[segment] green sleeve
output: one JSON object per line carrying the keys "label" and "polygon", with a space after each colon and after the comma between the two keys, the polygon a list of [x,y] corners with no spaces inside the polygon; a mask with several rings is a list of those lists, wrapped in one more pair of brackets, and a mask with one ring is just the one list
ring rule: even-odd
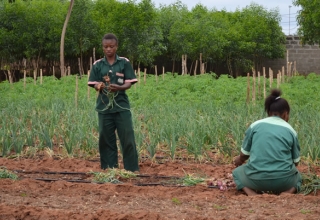
{"label": "green sleeve", "polygon": [[298,163],[300,160],[300,147],[299,142],[297,136],[294,136],[294,140],[292,150],[291,150],[293,162],[296,163]]}
{"label": "green sleeve", "polygon": [[251,126],[246,130],[245,135],[245,137],[242,145],[241,152],[246,155],[250,155],[251,148],[252,144],[252,138],[253,132],[252,132],[253,130]]}
{"label": "green sleeve", "polygon": [[97,76],[99,75],[99,70],[98,65],[94,64],[92,67],[91,72],[90,70],[90,75],[88,81],[88,86],[94,87],[94,85],[99,83],[100,81],[101,83],[101,79]]}
{"label": "green sleeve", "polygon": [[131,64],[129,61],[125,60],[123,61],[124,63],[124,78],[125,82],[131,82],[129,83],[133,84],[137,82],[137,79]]}

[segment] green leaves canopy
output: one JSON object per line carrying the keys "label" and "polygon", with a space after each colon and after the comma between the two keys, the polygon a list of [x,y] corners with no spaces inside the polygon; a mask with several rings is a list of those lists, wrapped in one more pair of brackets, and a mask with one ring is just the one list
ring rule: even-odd
{"label": "green leaves canopy", "polygon": [[303,45],[304,44],[319,44],[320,42],[320,4],[319,0],[294,0],[293,3],[294,5],[303,7],[302,8],[298,13],[297,20],[297,21],[299,25],[298,33],[301,37]]}
{"label": "green leaves canopy", "polygon": [[[248,72],[254,65],[258,66],[262,59],[267,58],[272,59],[284,57],[284,47],[285,37],[279,25],[280,17],[278,10],[268,11],[258,4],[252,4],[243,9],[234,12],[220,11],[214,9],[210,10],[198,3],[191,11],[179,0],[167,6],[163,5],[157,10],[151,0],[144,0],[137,2],[130,0],[126,1],[112,0],[76,0],[67,29],[65,44],[65,54],[68,59],[74,59],[84,55],[86,59],[90,56],[93,48],[97,49],[98,57],[103,55],[101,47],[101,39],[105,33],[115,33],[119,39],[119,55],[128,57],[134,64],[152,65],[160,58],[167,60],[180,60],[182,54],[187,54],[192,61],[197,59],[202,52],[204,62],[220,65],[228,64],[230,75],[234,70],[241,69]],[[61,32],[69,2],[65,0],[17,0],[12,3],[2,0],[0,4],[0,59],[6,62],[14,62],[23,58],[32,59],[44,59],[59,60],[59,45]]]}

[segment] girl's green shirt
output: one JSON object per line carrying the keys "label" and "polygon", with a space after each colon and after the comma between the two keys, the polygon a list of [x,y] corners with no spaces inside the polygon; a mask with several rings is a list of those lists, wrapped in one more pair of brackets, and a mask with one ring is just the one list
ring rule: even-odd
{"label": "girl's green shirt", "polygon": [[252,179],[275,179],[283,177],[288,177],[298,172],[294,163],[300,162],[300,146],[297,137],[296,131],[285,121],[279,117],[273,116],[260,120],[259,120],[250,125],[245,134],[245,138],[241,150],[242,153],[250,156],[245,168],[245,174]]}

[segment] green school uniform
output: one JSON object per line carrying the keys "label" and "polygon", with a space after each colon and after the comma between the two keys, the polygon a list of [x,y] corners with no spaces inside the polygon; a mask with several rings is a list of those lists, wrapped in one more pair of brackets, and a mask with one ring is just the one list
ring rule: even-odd
{"label": "green school uniform", "polygon": [[[116,84],[121,85],[125,82],[131,82],[131,84],[137,83],[137,80],[132,67],[128,59],[116,55],[116,61],[114,64],[110,65],[105,58],[98,60],[94,63],[92,68],[90,74],[88,85],[93,87],[96,84],[103,82],[107,85],[105,82],[103,77],[107,75],[110,77],[110,84]],[[128,97],[125,91],[119,91],[112,94],[114,96],[114,100],[111,104],[109,99],[107,95],[107,90],[105,89],[104,91],[99,93],[96,104],[96,109],[99,113],[104,114],[129,110],[130,108]]]}
{"label": "green school uniform", "polygon": [[273,116],[260,120],[259,120],[250,125],[245,134],[245,138],[241,150],[242,153],[249,156],[248,162],[245,164],[236,168],[233,172],[234,179],[238,189],[245,187],[261,191],[275,191],[279,192],[287,190],[294,186],[298,191],[301,184],[301,176],[294,163],[298,163],[300,160],[300,147],[295,130],[285,121],[279,117]]}
{"label": "green school uniform", "polygon": [[[117,131],[121,146],[123,157],[124,169],[131,171],[139,171],[138,160],[138,156],[136,147],[129,100],[125,91],[118,91],[114,93],[108,92],[106,88],[101,92],[99,92],[96,103],[96,111],[98,112],[99,128],[99,147],[101,167],[102,169],[111,168],[118,168],[118,152],[117,141],[115,131]],[[111,66],[104,57],[93,64],[90,74],[88,85],[92,87],[100,82],[104,82],[107,87],[107,82],[103,79],[107,74],[110,78],[110,83],[115,84],[122,85],[126,82],[133,84],[137,82],[137,80],[130,62],[125,58],[120,57],[116,54],[116,60]]]}

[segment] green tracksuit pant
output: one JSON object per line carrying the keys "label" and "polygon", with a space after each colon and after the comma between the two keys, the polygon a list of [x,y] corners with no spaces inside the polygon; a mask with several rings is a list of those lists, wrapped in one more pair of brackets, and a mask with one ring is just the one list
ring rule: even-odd
{"label": "green tracksuit pant", "polygon": [[254,180],[256,179],[251,179],[245,174],[244,169],[246,165],[242,165],[238,167],[232,172],[235,184],[236,184],[238,190],[242,189],[243,187],[247,187],[253,190],[260,191],[271,191],[276,193],[280,193],[290,189],[291,187],[295,187],[298,192],[300,191],[302,180],[301,174],[298,171],[293,175],[287,177],[283,177],[279,176],[278,178],[274,179],[262,179]]}
{"label": "green tracksuit pant", "polygon": [[132,116],[130,111],[124,111],[120,112],[104,114],[98,113],[99,129],[99,147],[101,167],[102,169],[113,168],[118,168],[118,150],[116,136],[115,132],[116,130],[119,138],[122,150],[124,169],[134,172],[135,171],[139,171],[138,160],[138,156],[136,148],[133,126],[132,120]]}

